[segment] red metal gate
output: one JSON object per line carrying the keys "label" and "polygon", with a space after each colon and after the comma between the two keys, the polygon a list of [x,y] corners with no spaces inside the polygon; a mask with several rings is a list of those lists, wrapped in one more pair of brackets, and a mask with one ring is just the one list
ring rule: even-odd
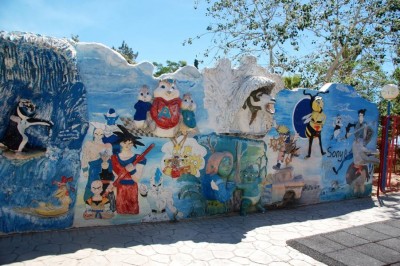
{"label": "red metal gate", "polygon": [[[396,187],[392,186],[392,174],[399,174],[400,169],[396,169],[396,164],[398,157],[399,146],[398,145],[398,140],[400,133],[400,116],[386,116],[381,118],[382,132],[381,137],[380,148],[379,146],[380,154],[380,166],[379,170],[378,183],[377,196],[379,196],[379,192],[383,193],[396,191],[400,190]],[[385,141],[387,138],[387,142]]]}

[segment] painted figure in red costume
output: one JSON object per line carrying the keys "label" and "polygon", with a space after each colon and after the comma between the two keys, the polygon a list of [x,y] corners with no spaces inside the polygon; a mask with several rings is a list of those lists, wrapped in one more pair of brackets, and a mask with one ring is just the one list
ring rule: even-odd
{"label": "painted figure in red costume", "polygon": [[181,100],[179,97],[180,94],[176,86],[176,81],[171,79],[167,79],[165,80],[160,80],[158,86],[154,92],[154,98],[152,106],[150,112],[151,116],[154,121],[156,125],[156,129],[153,133],[157,136],[162,137],[174,137],[178,130],[178,126],[180,119],[180,112]]}
{"label": "painted figure in red costume", "polygon": [[138,189],[138,184],[142,174],[144,166],[146,163],[146,158],[139,161],[137,159],[139,155],[132,152],[132,147],[136,147],[136,145],[144,146],[144,144],[137,140],[141,138],[135,136],[130,133],[122,126],[118,125],[122,132],[113,132],[119,137],[121,149],[120,153],[112,155],[111,159],[113,172],[115,176],[115,180],[109,189],[113,187],[116,193],[116,212],[119,214],[139,214]]}

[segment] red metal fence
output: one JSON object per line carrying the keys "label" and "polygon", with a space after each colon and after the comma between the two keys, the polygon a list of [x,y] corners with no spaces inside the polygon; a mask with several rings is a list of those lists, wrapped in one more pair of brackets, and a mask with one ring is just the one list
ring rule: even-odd
{"label": "red metal fence", "polygon": [[400,150],[398,144],[398,138],[400,134],[400,116],[386,116],[381,118],[382,133],[379,147],[380,153],[380,164],[378,180],[378,185],[377,196],[379,196],[379,192],[385,193],[388,192],[398,191],[399,189],[391,185],[392,178],[393,174],[400,174],[400,169],[397,169],[396,163],[399,155]]}

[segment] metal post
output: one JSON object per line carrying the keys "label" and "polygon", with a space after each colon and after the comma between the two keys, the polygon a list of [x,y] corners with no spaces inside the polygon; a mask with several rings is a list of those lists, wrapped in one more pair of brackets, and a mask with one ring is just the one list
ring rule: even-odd
{"label": "metal post", "polygon": [[388,153],[388,143],[389,135],[388,137],[389,132],[390,122],[390,112],[391,104],[390,100],[388,100],[387,113],[387,119],[385,131],[384,150],[383,165],[382,178],[381,182],[381,186],[382,192],[385,192],[387,177],[387,167],[388,161],[387,163]]}

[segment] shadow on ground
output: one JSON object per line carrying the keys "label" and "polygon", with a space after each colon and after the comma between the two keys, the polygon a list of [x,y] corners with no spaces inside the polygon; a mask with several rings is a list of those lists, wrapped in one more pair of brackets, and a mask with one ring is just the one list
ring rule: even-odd
{"label": "shadow on ground", "polygon": [[[372,208],[378,208],[378,204],[375,198],[361,198],[350,200],[317,204],[287,209],[268,211],[262,214],[257,213],[242,217],[235,214],[230,216],[206,218],[193,220],[187,220],[174,223],[157,223],[81,228],[44,232],[13,234],[0,237],[0,264],[6,264],[12,262],[20,262],[33,259],[42,256],[74,253],[83,249],[93,249],[103,251],[114,248],[130,248],[142,245],[158,244],[163,245],[174,244],[180,241],[185,241],[227,244],[236,244],[241,242],[249,231],[261,227],[314,220],[326,219]],[[396,210],[393,215],[399,215],[399,209],[398,204],[399,196],[388,194],[381,197],[379,201],[391,209],[395,206]]]}

